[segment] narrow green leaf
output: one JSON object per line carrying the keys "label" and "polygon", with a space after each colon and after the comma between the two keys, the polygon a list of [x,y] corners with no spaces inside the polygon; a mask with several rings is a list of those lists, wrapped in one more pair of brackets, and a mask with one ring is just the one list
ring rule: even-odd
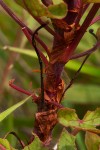
{"label": "narrow green leaf", "polygon": [[[12,51],[26,55],[30,56],[31,57],[37,58],[37,56],[34,50],[24,49],[20,48],[22,49],[18,48],[9,46],[6,46],[2,49]],[[82,69],[81,72],[82,73],[86,73],[84,74],[90,75],[96,77],[100,77],[100,69],[98,68],[96,68],[92,66],[85,64]],[[65,66],[66,68],[76,71],[78,70],[81,64],[81,63],[75,60],[72,60],[68,62]]]}
{"label": "narrow green leaf", "polygon": [[45,147],[44,147],[42,143],[36,135],[34,133],[34,137],[35,137],[32,143],[27,146],[24,146],[26,147],[22,150],[36,150],[34,149],[39,150],[49,150]]}
{"label": "narrow green leaf", "polygon": [[58,145],[58,150],[76,150],[75,139],[75,137],[74,136],[70,134],[64,129],[59,140]]}
{"label": "narrow green leaf", "polygon": [[100,3],[100,0],[82,0],[84,4],[85,3]]}
{"label": "narrow green leaf", "polygon": [[29,100],[29,98],[32,96],[30,96],[28,97],[20,102],[19,102],[16,104],[12,106],[6,110],[4,112],[0,113],[0,122],[5,119],[5,118],[19,107]]}
{"label": "narrow green leaf", "polygon": [[96,134],[88,132],[86,132],[85,138],[85,142],[87,149],[88,150],[100,150],[100,136],[99,136]]}
{"label": "narrow green leaf", "polygon": [[40,17],[45,16],[49,17],[50,18],[58,18],[56,19],[62,18],[66,15],[67,11],[67,6],[64,2],[58,3],[60,4],[51,5],[47,7],[42,3],[38,0],[30,0],[32,1],[27,0],[21,1],[23,0],[15,0],[16,2],[17,3],[25,9],[30,12],[31,12],[32,15]]}
{"label": "narrow green leaf", "polygon": [[[66,100],[67,98],[67,102],[71,104],[73,103],[75,104],[79,104],[77,105],[81,104],[85,104],[84,105],[85,108],[86,104],[89,105],[95,105],[93,104],[98,105],[100,105],[100,88],[99,83],[100,83],[99,81],[98,85],[94,84],[74,84],[74,86],[73,86],[66,92],[64,96],[64,100],[62,102],[65,107],[66,105]],[[73,92],[73,97],[72,95]]]}
{"label": "narrow green leaf", "polygon": [[[10,144],[7,139],[4,139],[0,138],[0,145],[6,149],[4,150],[16,150],[13,148],[12,147]],[[1,148],[0,150],[2,150]]]}
{"label": "narrow green leaf", "polygon": [[[85,64],[82,68],[80,72],[83,73],[87,74],[88,75],[94,76],[95,77],[99,77],[100,79],[100,68],[98,67],[99,68],[95,67],[94,67],[90,65]],[[79,68],[81,64],[82,63],[76,60],[72,60],[68,62],[65,66],[69,69],[71,69],[77,71]]]}
{"label": "narrow green leaf", "polygon": [[36,52],[33,50],[25,49],[14,47],[8,46],[4,46],[3,49],[6,50],[12,51],[15,52],[26,55],[28,55],[28,56],[37,58]]}

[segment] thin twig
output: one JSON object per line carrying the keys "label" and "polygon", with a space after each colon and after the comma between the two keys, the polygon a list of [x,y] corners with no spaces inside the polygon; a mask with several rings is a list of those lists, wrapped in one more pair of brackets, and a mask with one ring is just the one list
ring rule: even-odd
{"label": "thin twig", "polygon": [[11,134],[15,136],[19,142],[22,148],[26,147],[25,146],[25,144],[23,142],[15,132],[11,131],[12,132],[8,132],[4,137],[4,139],[7,138],[8,135]]}
{"label": "thin twig", "polygon": [[94,30],[93,29],[89,29],[89,33],[98,41],[98,38],[94,32]]}
{"label": "thin twig", "polygon": [[88,54],[83,61],[80,67],[77,71],[76,73],[75,71],[75,74],[73,78],[72,78],[70,82],[65,89],[61,97],[61,100],[59,101],[61,101],[66,91],[70,88],[74,81],[77,77],[78,76],[81,69],[86,61],[90,55],[91,54]]}
{"label": "thin twig", "polygon": [[70,47],[66,47],[64,62],[67,62],[70,58],[72,54],[75,50],[79,43],[81,39],[85,33],[90,24],[93,19],[93,18],[97,12],[100,7],[100,4],[93,4],[92,8],[91,9],[83,23],[79,30],[77,31],[76,36],[78,38],[74,38],[73,42],[68,46]]}
{"label": "thin twig", "polygon": [[48,24],[43,24],[45,25],[42,25],[36,29],[32,37],[32,44],[35,49],[36,53],[37,54],[40,67],[40,71],[41,85],[41,110],[43,108],[44,102],[44,89],[43,76],[43,64],[38,50],[36,44],[34,37],[35,37],[35,33],[36,35],[38,31],[42,28]]}
{"label": "thin twig", "polygon": [[[32,38],[28,31],[26,27],[23,27],[22,30],[27,38],[32,45]],[[48,60],[47,59],[41,51],[37,48],[38,51],[45,65],[47,65],[48,64]],[[36,36],[35,35],[35,37],[36,37]]]}
{"label": "thin twig", "polygon": [[96,49],[100,47],[100,41],[96,43],[96,44],[93,48],[89,49],[86,51],[79,54],[75,54],[71,56],[70,60],[82,57],[88,55],[86,54],[91,54],[91,53],[96,51]]}

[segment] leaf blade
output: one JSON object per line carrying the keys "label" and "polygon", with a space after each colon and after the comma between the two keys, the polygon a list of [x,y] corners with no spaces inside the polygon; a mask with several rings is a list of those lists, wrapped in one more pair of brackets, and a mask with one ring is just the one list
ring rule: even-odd
{"label": "leaf blade", "polygon": [[66,149],[72,150],[76,150],[75,139],[75,137],[67,132],[64,128],[63,130],[60,137],[58,144],[58,150],[68,150]]}
{"label": "leaf blade", "polygon": [[26,147],[22,150],[30,150],[28,149],[32,150],[36,150],[34,149],[39,150],[49,150],[45,147],[44,147],[42,143],[38,137],[38,135],[37,137],[34,133],[34,139],[32,143],[27,146],[24,146]]}
{"label": "leaf blade", "polygon": [[86,132],[85,138],[85,142],[87,149],[88,150],[99,150],[100,146],[100,136],[99,136],[96,134],[88,132]]}
{"label": "leaf blade", "polygon": [[94,111],[90,111],[86,113],[86,114],[82,120],[80,120],[75,112],[75,110],[67,108],[63,108],[59,110],[58,113],[58,119],[59,123],[63,125],[64,126],[68,127],[77,128],[79,130],[88,131],[96,133],[100,133],[100,130],[96,129],[97,126],[100,126],[100,108],[98,108]]}
{"label": "leaf blade", "polygon": [[46,16],[50,18],[53,18],[60,19],[64,17],[65,17],[65,16],[67,13],[67,7],[66,3],[62,2],[59,3],[54,5],[51,5],[47,7],[42,3],[41,4],[39,0],[36,1],[34,0],[29,1],[29,0],[20,1],[22,0],[15,0],[15,2],[21,6],[29,12],[31,12],[32,15],[38,17]]}
{"label": "leaf blade", "polygon": [[6,110],[1,113],[0,114],[0,122],[3,120],[10,114],[15,110],[26,102],[28,101],[31,96],[28,97],[20,102],[19,102],[16,104],[12,106]]}

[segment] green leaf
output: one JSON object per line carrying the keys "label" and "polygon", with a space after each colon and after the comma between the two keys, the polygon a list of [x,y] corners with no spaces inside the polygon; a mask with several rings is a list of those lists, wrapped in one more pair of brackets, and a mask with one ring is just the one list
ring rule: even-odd
{"label": "green leaf", "polygon": [[75,139],[75,137],[74,136],[70,134],[64,129],[59,140],[58,145],[58,150],[76,150]]}
{"label": "green leaf", "polygon": [[[6,46],[2,48],[5,50],[14,51],[15,52],[30,56],[30,57],[34,57],[37,58],[37,56],[35,52],[35,51],[27,49],[18,48],[9,46]],[[84,74],[90,75],[96,77],[100,77],[100,72],[99,68],[96,67],[96,68],[92,66],[86,64],[82,67],[81,72],[82,73],[86,73]],[[79,68],[81,64],[81,63],[75,60],[73,60],[69,61],[66,65],[65,64],[66,68],[77,71]]]}
{"label": "green leaf", "polygon": [[85,142],[87,149],[88,150],[99,150],[100,148],[100,136],[99,136],[96,134],[88,132],[86,132],[85,138]]}
{"label": "green leaf", "polygon": [[[63,99],[62,103],[65,107],[66,105],[67,107],[67,103],[71,104],[78,104],[76,105],[83,104],[85,108],[86,104],[89,105],[94,105],[94,104],[98,106],[99,104],[100,106],[100,87],[98,83],[98,85],[94,84],[90,84],[92,83],[88,84],[87,83],[85,84],[74,84],[74,86],[73,86],[66,92],[64,96],[64,101]],[[72,95],[73,92],[73,97]],[[79,92],[80,91],[82,92]],[[67,99],[67,102],[66,101]],[[83,109],[83,106],[82,107]]]}
{"label": "green leaf", "polygon": [[28,97],[20,102],[19,102],[16,104],[12,106],[0,114],[0,122],[5,119],[5,118],[19,107],[29,100],[29,98],[32,96],[30,96]]}
{"label": "green leaf", "polygon": [[13,149],[7,139],[2,139],[0,138],[0,149],[2,150],[1,148],[5,148],[3,150],[5,149],[6,150],[15,150],[14,147]]}
{"label": "green leaf", "polygon": [[45,147],[44,147],[42,143],[36,135],[34,133],[34,137],[35,137],[32,143],[27,146],[24,146],[26,147],[22,150],[36,150],[34,149],[39,150],[49,150]]}
{"label": "green leaf", "polygon": [[14,0],[25,9],[30,12],[31,12],[32,15],[40,17],[45,16],[52,18],[56,18],[59,19],[65,17],[65,16],[67,12],[67,6],[64,2],[58,3],[60,4],[51,5],[47,7],[44,5],[38,0],[30,0],[32,1],[27,0],[21,1],[23,0]]}
{"label": "green leaf", "polygon": [[[100,71],[99,67],[97,68],[98,67],[94,67],[90,65],[85,64],[82,68],[80,72],[83,73],[87,74],[88,75],[94,76],[95,77],[99,77],[100,79]],[[65,66],[69,69],[77,71],[79,68],[81,64],[82,63],[76,60],[72,60],[68,62]]]}
{"label": "green leaf", "polygon": [[98,108],[94,111],[88,111],[85,115],[83,119],[83,125],[84,127],[87,126],[85,127],[91,126],[95,127],[99,125],[100,125],[100,108]]}
{"label": "green leaf", "polygon": [[76,114],[74,109],[67,108],[63,108],[59,110],[58,113],[58,117],[59,123],[60,123],[65,126],[79,126],[79,121],[78,123],[79,118],[78,118],[77,114]]}
{"label": "green leaf", "polygon": [[4,46],[3,49],[6,50],[12,51],[15,52],[26,55],[28,55],[28,56],[37,58],[36,52],[33,50],[25,49],[14,47],[8,46]]}
{"label": "green leaf", "polygon": [[50,13],[51,14],[53,15],[47,16],[50,17],[51,16],[51,18],[55,18],[59,19],[65,16],[67,12],[66,9],[67,11],[66,6],[64,3],[59,3],[61,4],[51,5],[49,6],[48,9]]}
{"label": "green leaf", "polygon": [[100,3],[100,0],[82,0],[84,4],[85,3]]}
{"label": "green leaf", "polygon": [[88,111],[82,120],[80,120],[75,112],[75,110],[67,108],[63,108],[59,110],[58,113],[58,119],[59,123],[60,123],[65,126],[68,127],[68,126],[79,129],[79,130],[90,131],[97,133],[100,133],[100,130],[96,129],[96,126],[100,126],[100,108],[98,108],[94,111],[90,112],[92,111]]}

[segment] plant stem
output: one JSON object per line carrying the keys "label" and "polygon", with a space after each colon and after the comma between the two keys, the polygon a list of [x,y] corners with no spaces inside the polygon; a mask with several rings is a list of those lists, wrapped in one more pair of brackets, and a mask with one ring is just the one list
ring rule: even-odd
{"label": "plant stem", "polygon": [[80,28],[79,31],[77,31],[76,37],[78,38],[75,38],[71,44],[70,43],[69,47],[66,48],[65,56],[64,60],[65,58],[65,62],[67,62],[70,58],[72,54],[75,50],[81,39],[85,33],[90,24],[93,19],[93,18],[97,12],[100,7],[100,4],[94,4],[91,9],[88,15]]}
{"label": "plant stem", "polygon": [[75,128],[72,132],[71,134],[75,136],[77,135],[80,130],[80,129]]}

